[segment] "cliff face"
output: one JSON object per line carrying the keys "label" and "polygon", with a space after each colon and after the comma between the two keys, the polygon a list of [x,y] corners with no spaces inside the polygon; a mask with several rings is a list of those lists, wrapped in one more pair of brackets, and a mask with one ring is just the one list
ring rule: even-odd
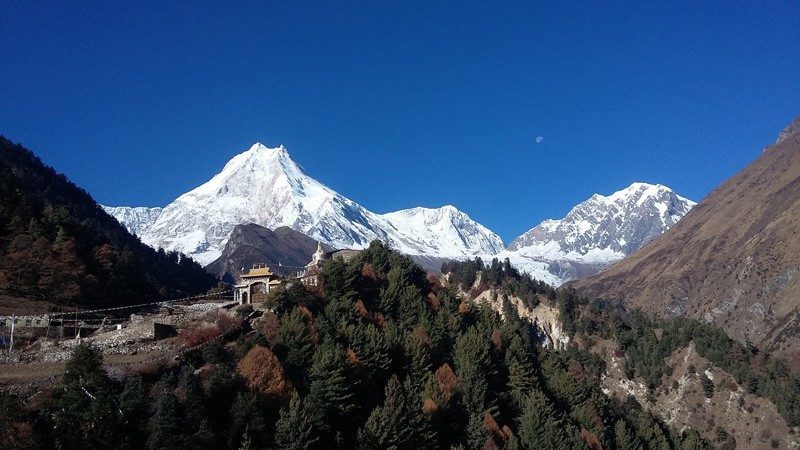
{"label": "cliff face", "polygon": [[669,316],[683,315],[715,323],[723,327],[732,337],[757,344],[767,349],[782,352],[797,352],[800,341],[800,234],[800,118],[782,132],[777,142],[768,148],[751,164],[715,190],[695,207],[674,227],[638,252],[596,275],[572,284],[585,295],[625,301],[626,305]]}

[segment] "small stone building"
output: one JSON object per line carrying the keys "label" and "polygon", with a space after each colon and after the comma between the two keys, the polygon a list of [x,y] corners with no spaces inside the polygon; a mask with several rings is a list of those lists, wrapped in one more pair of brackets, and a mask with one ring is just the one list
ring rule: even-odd
{"label": "small stone building", "polygon": [[269,292],[281,284],[282,279],[279,275],[275,274],[265,264],[256,264],[248,272],[241,275],[239,283],[234,286],[234,299],[240,304],[262,303]]}

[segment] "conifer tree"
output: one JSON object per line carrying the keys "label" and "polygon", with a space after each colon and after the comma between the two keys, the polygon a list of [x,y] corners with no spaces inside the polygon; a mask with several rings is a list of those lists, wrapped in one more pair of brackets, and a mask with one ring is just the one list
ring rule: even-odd
{"label": "conifer tree", "polygon": [[120,419],[110,381],[102,365],[101,356],[97,350],[85,345],[78,345],[66,364],[63,379],[63,392],[59,402],[59,408],[54,415],[54,423],[61,446],[70,447],[99,446],[111,446],[116,444],[119,438]]}
{"label": "conifer tree", "polygon": [[389,381],[385,390],[385,400],[383,405],[376,407],[368,417],[366,423],[358,432],[358,448],[369,449],[402,448],[407,449],[426,449],[435,447],[435,435],[426,417],[421,412],[421,402],[417,401],[417,396],[409,392],[410,383],[401,384],[395,375]]}
{"label": "conifer tree", "polygon": [[380,332],[373,324],[362,322],[355,324],[348,325],[343,332],[347,337],[351,348],[357,356],[359,360],[376,380],[383,381],[388,373],[391,363],[390,350],[384,333]]}
{"label": "conifer tree", "polygon": [[315,419],[304,401],[296,393],[292,398],[288,406],[282,409],[280,413],[280,417],[276,425],[275,442],[279,448],[290,450],[310,450],[322,448],[319,432],[320,431],[315,425]]}
{"label": "conifer tree", "polygon": [[155,411],[148,424],[149,437],[147,443],[148,448],[155,450],[164,450],[181,448],[185,448],[185,443],[182,424],[183,422],[180,412],[180,408],[178,400],[172,392],[167,389],[163,389],[159,394],[155,407]]}
{"label": "conifer tree", "polygon": [[263,402],[261,402],[255,393],[247,392],[239,392],[230,408],[230,425],[227,430],[228,447],[234,447],[246,440],[255,447],[263,446],[267,441],[267,433],[269,420],[265,417],[268,411]]}
{"label": "conifer tree", "polygon": [[119,410],[121,414],[121,422],[122,446],[126,448],[140,448],[144,447],[145,441],[145,437],[138,431],[143,428],[146,422],[148,405],[147,393],[141,376],[131,376],[125,380],[123,389],[119,396]]}
{"label": "conifer tree", "polygon": [[275,353],[282,357],[285,369],[290,379],[304,385],[303,373],[310,367],[315,349],[313,339],[310,333],[306,317],[300,311],[298,307],[282,317],[277,333],[276,342],[274,348]]}
{"label": "conifer tree", "polygon": [[537,387],[537,373],[533,358],[531,356],[533,349],[525,345],[523,340],[517,335],[513,335],[505,354],[505,362],[508,372],[508,387],[517,408],[521,409],[527,396],[533,389]]}
{"label": "conifer tree", "polygon": [[615,424],[614,429],[616,448],[623,450],[640,450],[643,448],[641,443],[637,440],[623,419],[618,419]]}
{"label": "conifer tree", "polygon": [[427,333],[424,328],[418,327],[414,332],[409,334],[406,339],[405,353],[408,361],[408,372],[409,378],[416,392],[421,392],[431,375],[432,359],[428,341],[423,338],[423,333],[427,338]]}
{"label": "conifer tree", "polygon": [[567,425],[560,415],[541,391],[535,389],[530,394],[521,415],[518,420],[519,442],[524,448],[531,449],[549,448],[554,449],[570,449],[575,441],[574,431],[571,426]]}
{"label": "conifer tree", "polygon": [[359,381],[346,360],[343,349],[339,346],[330,341],[325,341],[316,350],[310,372],[310,386],[308,395],[313,403],[324,412],[325,423],[314,424],[324,429],[348,432],[353,426],[353,417],[358,413],[359,407],[358,400],[356,396],[359,386]]}
{"label": "conifer tree", "polygon": [[489,407],[487,395],[489,391],[488,378],[490,374],[490,353],[488,336],[482,333],[477,327],[472,326],[465,333],[457,337],[455,343],[453,351],[453,357],[455,365],[455,372],[459,380],[458,387],[465,405],[470,414],[475,414],[482,417],[483,412]]}

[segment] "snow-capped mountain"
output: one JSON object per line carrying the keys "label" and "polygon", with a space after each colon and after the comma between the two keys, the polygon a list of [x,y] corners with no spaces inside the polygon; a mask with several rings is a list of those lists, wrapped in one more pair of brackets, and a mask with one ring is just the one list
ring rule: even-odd
{"label": "snow-capped mountain", "polygon": [[140,236],[152,225],[161,213],[164,208],[158,207],[128,207],[124,206],[116,207],[101,206],[106,212],[116,218],[121,223],[133,234]]}
{"label": "snow-capped mountain", "polygon": [[500,237],[487,228],[471,219],[468,215],[451,205],[447,205],[440,208],[429,208],[417,207],[384,214],[380,216],[390,223],[394,229],[403,234],[409,245],[413,244],[428,250],[419,254],[448,257],[478,255],[474,252],[480,249],[492,249],[495,253],[503,250],[504,245]]}
{"label": "snow-capped mountain", "polygon": [[[336,248],[365,248],[373,239],[380,239],[402,252],[412,255],[424,255],[440,257],[460,257],[499,252],[503,247],[502,239],[455,208],[427,209],[417,208],[384,215],[376,214],[309,177],[291,158],[284,147],[270,148],[258,143],[228,162],[220,173],[204,184],[182,195],[165,207],[150,226],[141,227],[141,241],[154,247],[183,252],[205,265],[217,259],[235,225],[253,223],[272,229],[285,225]],[[112,214],[127,225],[126,218],[111,211],[123,213],[129,210],[108,208]]]}
{"label": "snow-capped mountain", "polygon": [[656,237],[664,233],[682,218],[696,203],[678,195],[671,189],[663,185],[642,183],[634,183],[628,187],[609,196],[595,195],[574,207],[563,219],[544,221],[512,241],[507,250],[495,256],[502,259],[508,257],[514,265],[538,278],[558,286],[566,281],[590,275],[631,254]]}

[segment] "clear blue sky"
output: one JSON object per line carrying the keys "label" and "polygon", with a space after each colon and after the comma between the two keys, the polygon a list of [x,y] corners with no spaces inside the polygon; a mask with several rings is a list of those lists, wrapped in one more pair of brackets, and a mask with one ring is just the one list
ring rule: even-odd
{"label": "clear blue sky", "polygon": [[800,111],[800,2],[669,2],[659,7],[650,2],[573,2],[419,2],[343,2],[334,7],[322,2],[283,2],[266,7],[260,2],[48,2],[0,2],[0,133],[27,146],[106,205],[163,205],[217,173],[228,159],[258,141],[271,145],[283,144],[312,176],[377,213],[413,206],[455,205],[509,241],[544,218],[563,216],[571,206],[597,192],[608,194],[635,181],[660,182],[697,201],[757,156]]}

